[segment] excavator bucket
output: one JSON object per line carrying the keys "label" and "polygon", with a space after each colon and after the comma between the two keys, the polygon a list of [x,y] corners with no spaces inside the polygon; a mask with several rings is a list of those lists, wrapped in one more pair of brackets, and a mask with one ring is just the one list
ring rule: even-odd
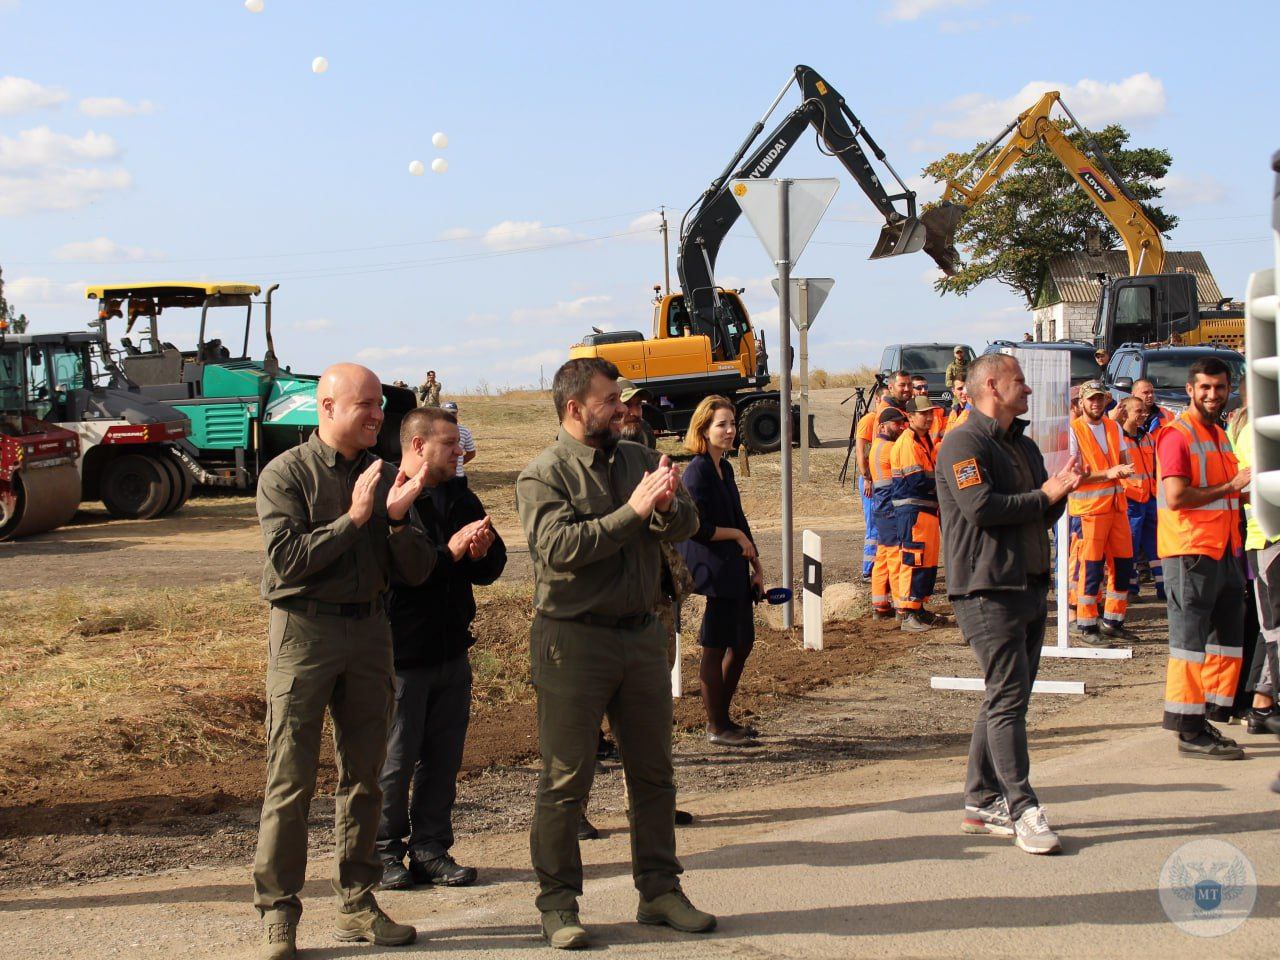
{"label": "excavator bucket", "polygon": [[923,247],[926,253],[931,256],[947,276],[954,276],[961,268],[960,256],[955,246],[955,234],[966,211],[966,207],[947,201],[943,201],[922,214],[921,221],[925,235]]}
{"label": "excavator bucket", "polygon": [[923,248],[925,240],[925,232],[919,221],[911,216],[885,224],[869,258],[873,260],[916,252]]}

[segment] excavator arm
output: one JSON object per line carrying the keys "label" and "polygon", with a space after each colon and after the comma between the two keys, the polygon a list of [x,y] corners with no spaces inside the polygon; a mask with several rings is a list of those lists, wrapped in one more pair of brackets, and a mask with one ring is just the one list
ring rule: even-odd
{"label": "excavator arm", "polygon": [[[948,180],[941,202],[922,215],[927,235],[924,248],[950,276],[960,268],[960,258],[954,244],[955,233],[966,210],[980,200],[1013,165],[1042,142],[1076,181],[1120,235],[1128,253],[1130,276],[1162,273],[1165,257],[1162,237],[1137,200],[1126,189],[1116,170],[1064,104],[1058,91],[1048,91],[993,139],[956,177]],[[1079,150],[1049,117],[1055,103],[1060,105],[1071,121],[1085,136],[1086,153]],[[971,187],[962,185],[966,173],[986,160],[995,151],[995,156]]]}
{"label": "excavator arm", "polygon": [[[906,186],[839,93],[811,68],[798,64],[793,75],[721,173],[685,215],[681,228],[677,272],[695,333],[706,334],[729,346],[714,269],[721,243],[742,212],[728,186],[733,179],[767,178],[809,126],[815,129],[820,151],[838,158],[886,220],[870,260],[909,253],[928,247],[925,231],[916,216],[915,193]],[[793,82],[799,85],[804,100],[758,146],[751,150],[769,118]],[[858,140],[884,165],[902,190],[896,194],[887,193]],[[905,200],[905,215],[895,204]]]}

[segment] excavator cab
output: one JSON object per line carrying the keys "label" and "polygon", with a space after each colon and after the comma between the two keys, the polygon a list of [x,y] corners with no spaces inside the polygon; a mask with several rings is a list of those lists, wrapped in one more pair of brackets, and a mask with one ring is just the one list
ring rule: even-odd
{"label": "excavator cab", "polygon": [[1094,337],[1096,345],[1112,350],[1124,343],[1144,343],[1167,342],[1196,329],[1200,322],[1196,278],[1190,272],[1104,279],[1095,321]]}

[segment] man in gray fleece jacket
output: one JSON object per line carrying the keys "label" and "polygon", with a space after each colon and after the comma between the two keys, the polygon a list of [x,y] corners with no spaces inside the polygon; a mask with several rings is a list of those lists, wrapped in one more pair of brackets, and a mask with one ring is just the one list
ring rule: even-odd
{"label": "man in gray fleece jacket", "polygon": [[945,436],[938,454],[936,472],[947,588],[958,625],[984,671],[985,696],[972,736],[966,785],[964,832],[1012,837],[1019,848],[1029,853],[1054,853],[1062,849],[1030,784],[1026,713],[1044,639],[1051,568],[1048,531],[1062,514],[1067,494],[1079,484],[1081,474],[1074,458],[1056,476],[1048,476],[1040,450],[1024,433],[1030,390],[1017,360],[1006,354],[981,355],[969,368],[967,385],[973,407],[969,420]]}

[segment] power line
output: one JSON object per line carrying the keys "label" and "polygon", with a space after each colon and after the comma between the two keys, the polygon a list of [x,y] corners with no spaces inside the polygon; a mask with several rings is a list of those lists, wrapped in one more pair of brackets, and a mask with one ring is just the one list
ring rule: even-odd
{"label": "power line", "polygon": [[[75,260],[7,261],[8,265],[15,266],[82,265],[107,266],[227,262],[240,262],[254,260],[274,260],[300,257],[363,252],[483,240],[483,235],[471,235],[464,237],[437,238],[357,247],[335,248],[287,253],[179,258],[162,257],[126,260]],[[543,230],[552,230],[634,216],[657,211],[647,209],[631,211],[543,226]]]}

